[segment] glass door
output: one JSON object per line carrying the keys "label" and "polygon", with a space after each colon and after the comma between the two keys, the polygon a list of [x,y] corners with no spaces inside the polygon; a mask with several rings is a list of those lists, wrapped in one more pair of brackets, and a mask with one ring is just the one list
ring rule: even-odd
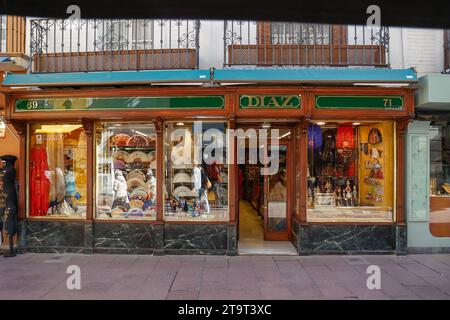
{"label": "glass door", "polygon": [[[290,201],[288,201],[289,196],[291,193],[290,181],[291,181],[289,169],[289,155],[290,151],[288,142],[282,142],[280,141],[278,145],[269,145],[267,155],[271,156],[274,151],[278,151],[279,158],[278,170],[275,174],[265,175],[264,182],[264,240],[289,240],[290,222],[289,211]],[[269,164],[265,166],[270,166],[270,162]]]}

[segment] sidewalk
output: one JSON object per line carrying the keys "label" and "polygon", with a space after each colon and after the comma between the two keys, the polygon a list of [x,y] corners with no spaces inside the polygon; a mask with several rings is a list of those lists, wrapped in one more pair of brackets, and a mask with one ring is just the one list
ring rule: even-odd
{"label": "sidewalk", "polygon": [[[213,256],[184,256],[88,255],[23,254],[9,260],[0,256],[0,299],[450,299],[450,254],[432,255],[386,256],[239,256],[235,257]],[[81,290],[67,290],[66,281],[69,276],[66,272],[68,265],[78,265],[81,271]],[[366,272],[368,265],[378,265],[381,269],[381,289],[368,290],[365,282],[369,276]]]}

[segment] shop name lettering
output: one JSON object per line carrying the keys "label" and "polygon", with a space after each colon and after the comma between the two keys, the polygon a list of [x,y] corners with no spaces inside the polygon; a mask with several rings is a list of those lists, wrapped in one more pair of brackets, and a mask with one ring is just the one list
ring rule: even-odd
{"label": "shop name lettering", "polygon": [[300,97],[292,95],[290,96],[264,96],[246,95],[241,97],[240,104],[242,108],[298,108],[300,105]]}

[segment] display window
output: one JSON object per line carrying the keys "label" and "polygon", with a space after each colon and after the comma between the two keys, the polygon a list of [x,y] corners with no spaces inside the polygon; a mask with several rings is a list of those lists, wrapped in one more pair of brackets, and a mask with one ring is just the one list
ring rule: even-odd
{"label": "display window", "polygon": [[67,218],[86,218],[87,196],[87,141],[85,132],[82,125],[76,124],[33,124],[30,128],[29,177],[29,217]]}
{"label": "display window", "polygon": [[394,221],[394,209],[393,202],[395,181],[394,176],[394,135],[395,131],[393,122],[347,122],[317,121],[308,126],[308,176],[307,189],[308,221],[333,222],[339,222]]}
{"label": "display window", "polygon": [[165,128],[165,163],[164,174],[165,178],[164,191],[165,207],[164,205],[165,220],[198,221],[228,221],[228,179],[226,123],[222,122],[167,122]]}
{"label": "display window", "polygon": [[96,195],[96,219],[137,219],[156,220],[156,166],[156,131],[153,123],[97,123],[96,128],[96,162],[97,172]]}
{"label": "display window", "polygon": [[443,237],[450,237],[450,123],[446,121],[432,122],[430,129],[430,184],[429,188],[430,192],[430,231],[434,236]]}

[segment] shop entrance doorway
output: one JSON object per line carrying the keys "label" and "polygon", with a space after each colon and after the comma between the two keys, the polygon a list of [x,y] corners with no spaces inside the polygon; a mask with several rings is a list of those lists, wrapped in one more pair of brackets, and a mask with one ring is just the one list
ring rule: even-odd
{"label": "shop entrance doorway", "polygon": [[[278,254],[297,255],[296,250],[290,241],[291,235],[291,219],[293,187],[292,153],[291,128],[284,128],[279,130],[276,143],[270,138],[264,143],[258,141],[258,163],[252,163],[249,158],[251,145],[246,141],[245,163],[239,163],[239,185],[238,190],[239,198],[238,221],[238,254]],[[271,162],[277,161],[276,166]]]}

